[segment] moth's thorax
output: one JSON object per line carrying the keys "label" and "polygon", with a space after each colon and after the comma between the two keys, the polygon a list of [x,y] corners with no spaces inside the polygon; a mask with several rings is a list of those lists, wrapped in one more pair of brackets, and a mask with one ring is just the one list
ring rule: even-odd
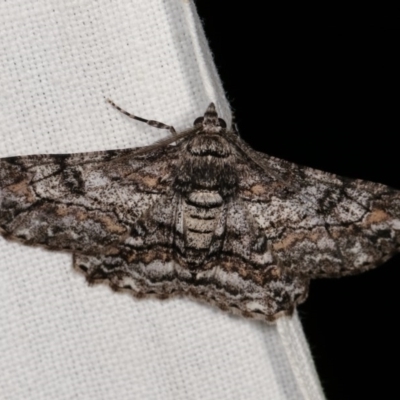
{"label": "moth's thorax", "polygon": [[219,158],[225,158],[231,155],[231,146],[221,134],[217,134],[208,132],[206,133],[201,133],[192,138],[192,140],[187,144],[186,149],[192,156],[197,156],[202,157],[207,156],[211,156]]}
{"label": "moth's thorax", "polygon": [[226,200],[233,195],[236,191],[238,183],[237,170],[235,167],[235,156],[232,152],[232,147],[222,135],[216,134],[212,135],[208,134],[200,133],[190,139],[184,147],[185,151],[182,152],[182,158],[176,166],[173,187],[177,192],[189,199],[191,193],[197,191],[210,191],[210,201],[214,197],[213,193],[217,193],[221,197]]}

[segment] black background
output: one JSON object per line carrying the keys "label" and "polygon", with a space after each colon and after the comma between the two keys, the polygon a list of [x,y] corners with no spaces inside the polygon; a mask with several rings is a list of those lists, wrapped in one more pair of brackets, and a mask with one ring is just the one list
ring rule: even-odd
{"label": "black background", "polygon": [[[234,111],[242,138],[257,150],[301,164],[346,176],[380,182],[400,189],[399,110],[400,41],[399,20],[391,15],[347,18],[330,13],[328,18],[314,18],[301,15],[290,17],[267,14],[253,2],[220,2],[213,0],[197,0],[196,4],[221,78]],[[309,299],[298,310],[328,400],[365,399],[396,399],[399,392],[400,329],[397,321],[399,312],[400,257],[397,256],[377,269],[357,276],[338,279],[312,281]]]}

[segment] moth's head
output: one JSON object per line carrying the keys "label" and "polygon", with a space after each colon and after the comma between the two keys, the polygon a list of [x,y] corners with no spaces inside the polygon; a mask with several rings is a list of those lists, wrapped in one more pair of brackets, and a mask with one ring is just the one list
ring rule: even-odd
{"label": "moth's head", "polygon": [[194,126],[201,125],[206,133],[215,133],[220,131],[226,129],[227,125],[223,119],[219,118],[217,113],[215,107],[214,103],[210,103],[203,116],[198,118],[194,122]]}

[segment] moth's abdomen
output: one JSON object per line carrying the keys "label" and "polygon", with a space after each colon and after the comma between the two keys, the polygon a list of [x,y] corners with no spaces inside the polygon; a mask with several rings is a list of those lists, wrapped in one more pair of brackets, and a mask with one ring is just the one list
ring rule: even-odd
{"label": "moth's abdomen", "polygon": [[223,202],[223,199],[220,194],[216,191],[196,190],[191,192],[187,195],[187,199],[189,203],[194,205],[198,207],[207,209],[221,206]]}
{"label": "moth's abdomen", "polygon": [[218,236],[223,232],[217,232],[223,206],[223,200],[217,191],[202,191],[194,191],[188,194],[183,204],[183,221],[185,241],[185,247],[200,250],[207,250],[209,249],[214,236]]}

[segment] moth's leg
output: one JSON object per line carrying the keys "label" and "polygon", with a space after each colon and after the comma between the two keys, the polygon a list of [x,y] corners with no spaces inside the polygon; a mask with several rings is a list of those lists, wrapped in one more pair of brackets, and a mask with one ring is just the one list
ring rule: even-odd
{"label": "moth's leg", "polygon": [[232,114],[231,123],[231,128],[232,132],[238,135],[239,137],[239,134],[236,122],[236,118],[235,114]]}
{"label": "moth's leg", "polygon": [[128,112],[121,108],[117,105],[111,100],[110,99],[106,99],[109,104],[110,104],[116,109],[122,113],[130,118],[143,122],[153,127],[160,129],[164,129],[169,130],[172,135],[176,135],[176,131],[174,127],[165,124],[157,121],[152,120],[148,120],[134,115]]}

